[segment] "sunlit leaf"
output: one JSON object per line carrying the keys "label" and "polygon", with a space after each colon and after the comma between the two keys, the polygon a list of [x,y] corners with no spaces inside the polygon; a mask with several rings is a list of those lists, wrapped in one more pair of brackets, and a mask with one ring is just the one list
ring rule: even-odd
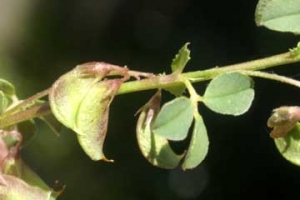
{"label": "sunlit leaf", "polygon": [[178,155],[174,153],[169,144],[168,140],[162,137],[157,135],[152,132],[151,127],[153,120],[156,116],[159,110],[161,94],[160,91],[155,94],[145,106],[141,109],[139,118],[137,124],[136,131],[138,143],[140,149],[143,155],[152,165],[163,168],[170,169],[175,168],[181,160],[182,155]]}
{"label": "sunlit leaf", "polygon": [[207,87],[203,97],[204,104],[209,108],[214,111],[218,113],[232,115],[240,115],[244,113],[249,109],[254,98],[253,82],[251,78],[242,74],[235,72],[231,73],[226,73],[219,75],[212,80]]}
{"label": "sunlit leaf", "polygon": [[298,122],[291,131],[283,137],[275,138],[274,140],[277,148],[283,157],[287,160],[296,165],[300,166],[300,125]]}
{"label": "sunlit leaf", "polygon": [[200,115],[196,115],[194,124],[193,133],[188,150],[185,157],[182,167],[184,170],[189,169],[195,168],[196,167],[203,161],[207,154],[209,145],[209,141],[205,125],[201,116]]}
{"label": "sunlit leaf", "polygon": [[299,25],[300,17],[300,1],[298,0],[260,0],[257,6],[255,14],[255,20],[257,25],[260,26],[265,26],[270,29],[278,31],[287,32],[291,32],[296,34],[300,34],[300,23]]}
{"label": "sunlit leaf", "polygon": [[172,72],[178,71],[180,74],[183,71],[187,63],[190,59],[190,50],[188,48],[189,43],[186,43],[179,51],[178,53],[172,61],[171,68],[172,68]]}
{"label": "sunlit leaf", "polygon": [[177,141],[185,139],[188,133],[188,131],[190,127],[193,120],[193,111],[194,109],[192,103],[190,99],[186,97],[179,97],[165,104],[160,111],[154,122],[152,127],[154,133],[163,137],[167,139]]}
{"label": "sunlit leaf", "polygon": [[50,92],[49,97],[51,108],[56,118],[62,123],[76,132],[78,137],[79,142],[84,151],[94,160],[102,160],[110,161],[103,155],[103,145],[107,130],[109,110],[110,104],[123,81],[123,79],[107,79],[103,80],[107,75],[111,73],[114,75],[124,75],[128,69],[104,63],[87,63],[78,66],[73,70],[59,78],[54,84]]}

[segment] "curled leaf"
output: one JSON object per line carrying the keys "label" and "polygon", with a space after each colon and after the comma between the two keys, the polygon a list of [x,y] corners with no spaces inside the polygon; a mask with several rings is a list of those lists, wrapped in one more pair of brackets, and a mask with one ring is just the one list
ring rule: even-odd
{"label": "curled leaf", "polygon": [[149,101],[147,104],[142,107],[140,111],[140,115],[137,124],[136,131],[138,143],[140,149],[143,155],[152,165],[157,166],[162,168],[171,169],[176,167],[180,161],[183,155],[178,155],[174,153],[174,152],[170,146],[168,140],[163,137],[153,133],[152,128],[152,124],[159,110],[160,106],[161,93],[159,90]]}
{"label": "curled leaf", "polygon": [[[94,160],[102,160],[110,161],[103,155],[103,145],[107,130],[109,110],[109,106],[120,86],[128,77],[127,75],[128,69],[104,63],[93,62],[80,65],[71,71],[60,77],[54,84],[49,94],[50,105],[54,115],[61,123],[75,131],[77,134],[79,142],[84,151]],[[104,79],[104,78],[110,75],[117,75],[124,76],[124,78]]]}
{"label": "curled leaf", "polygon": [[269,135],[273,138],[277,138],[285,136],[288,132],[293,129],[296,124],[300,119],[300,107],[296,106],[283,106],[281,107],[273,110],[273,112],[267,123],[268,127],[273,128],[273,129]]}

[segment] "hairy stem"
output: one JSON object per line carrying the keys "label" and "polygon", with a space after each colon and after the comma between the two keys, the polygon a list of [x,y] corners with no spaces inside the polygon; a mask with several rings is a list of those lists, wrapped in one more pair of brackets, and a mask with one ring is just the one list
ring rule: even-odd
{"label": "hairy stem", "polygon": [[300,88],[300,81],[294,79],[279,75],[275,74],[267,73],[268,72],[254,71],[238,71],[241,72],[243,74],[256,77],[267,79],[278,81],[284,83],[295,86]]}
{"label": "hairy stem", "polygon": [[[281,54],[261,59],[241,63],[220,67],[216,67],[211,69],[192,72],[183,73],[182,76],[183,76],[192,82],[199,82],[211,79],[219,74],[226,72],[238,71],[243,70],[256,71],[283,65],[298,62],[300,61],[300,55],[294,55],[290,52]],[[172,74],[170,75],[163,75],[152,78],[142,80],[138,81],[133,81],[123,84],[119,90],[117,94],[122,94],[158,88],[165,88],[184,84],[183,83],[179,76],[176,76]]]}
{"label": "hairy stem", "polygon": [[[292,63],[300,62],[300,55],[294,52],[285,53],[261,59],[226,66],[192,72],[189,72],[181,74],[175,73],[167,75],[150,76],[146,79],[127,82],[122,85],[117,94],[123,94],[159,88],[163,89],[180,85],[185,85],[184,80],[188,80],[193,83],[212,79],[219,74],[226,72],[240,71],[245,74],[279,81],[299,87],[300,87],[300,83],[298,81],[278,75],[261,72],[256,71]],[[28,98],[4,113],[0,117],[0,129],[29,119],[42,116],[50,113],[51,109],[48,103],[45,103],[41,105],[36,105],[35,101],[49,94],[50,88]],[[138,72],[140,75],[142,72]]]}
{"label": "hairy stem", "polygon": [[0,129],[5,128],[21,122],[34,118],[44,116],[51,113],[50,105],[47,101],[45,104],[33,106],[26,110],[23,110],[19,112],[12,114],[0,120]]}

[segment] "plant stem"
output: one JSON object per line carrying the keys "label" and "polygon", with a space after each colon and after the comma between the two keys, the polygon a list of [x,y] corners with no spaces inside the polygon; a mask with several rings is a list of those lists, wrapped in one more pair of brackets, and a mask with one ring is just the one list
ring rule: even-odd
{"label": "plant stem", "polygon": [[[216,67],[211,69],[192,72],[183,73],[182,76],[183,76],[192,82],[199,82],[211,79],[219,74],[226,72],[245,70],[253,71],[265,69],[292,63],[299,62],[300,60],[300,55],[294,55],[290,52],[286,53],[280,54],[273,56],[261,59],[246,62],[220,67]],[[173,86],[183,85],[182,81],[179,76],[175,76],[173,73],[169,75],[165,75],[157,76],[153,78],[146,79],[138,81],[133,81],[126,83],[122,84],[121,88],[119,89],[118,94],[122,94],[140,91],[153,89],[160,88],[175,87]]]}
{"label": "plant stem", "polygon": [[[184,85],[184,79],[194,83],[212,79],[219,74],[226,72],[240,71],[240,72],[251,76],[255,76],[279,81],[299,87],[300,87],[300,83],[298,81],[285,77],[273,74],[270,74],[262,72],[255,72],[255,71],[292,63],[300,62],[300,55],[290,52],[285,53],[261,59],[221,67],[217,67],[210,69],[180,74],[175,73],[167,75],[160,75],[140,80],[127,82],[122,85],[118,91],[117,95],[153,89],[162,89],[170,87],[174,87]],[[36,105],[36,100],[37,100],[49,94],[50,88],[28,98],[29,99],[24,100],[19,104],[7,111],[0,116],[0,129],[32,118],[42,116],[50,113],[51,109],[48,103],[45,103],[41,105]],[[139,72],[140,75],[142,72]]]}
{"label": "plant stem", "polygon": [[44,116],[51,113],[51,111],[49,103],[48,102],[41,105],[39,105],[33,106],[26,110],[23,110],[21,111],[8,116],[0,120],[0,129],[11,126],[24,121],[34,118]]}
{"label": "plant stem", "polygon": [[1,115],[0,118],[3,118],[7,116],[12,114],[13,113],[18,111],[19,110],[25,110],[25,109],[35,105],[36,101],[37,100],[49,94],[50,88],[49,88],[36,94],[24,100],[23,100],[19,103],[10,108]]}
{"label": "plant stem", "polygon": [[239,71],[240,73],[251,76],[258,77],[266,79],[274,80],[291,85],[295,86],[299,88],[300,88],[300,81],[298,81],[294,79],[279,75],[275,74],[271,74],[266,72],[256,71]]}

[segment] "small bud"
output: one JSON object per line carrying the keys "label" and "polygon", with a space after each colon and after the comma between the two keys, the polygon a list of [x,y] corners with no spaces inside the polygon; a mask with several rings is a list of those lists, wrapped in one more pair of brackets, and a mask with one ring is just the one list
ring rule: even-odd
{"label": "small bud", "polygon": [[300,119],[300,107],[296,106],[283,106],[273,110],[272,116],[268,119],[267,123],[268,127],[273,128],[273,129],[270,134],[271,138],[276,138],[285,136],[296,124]]}

